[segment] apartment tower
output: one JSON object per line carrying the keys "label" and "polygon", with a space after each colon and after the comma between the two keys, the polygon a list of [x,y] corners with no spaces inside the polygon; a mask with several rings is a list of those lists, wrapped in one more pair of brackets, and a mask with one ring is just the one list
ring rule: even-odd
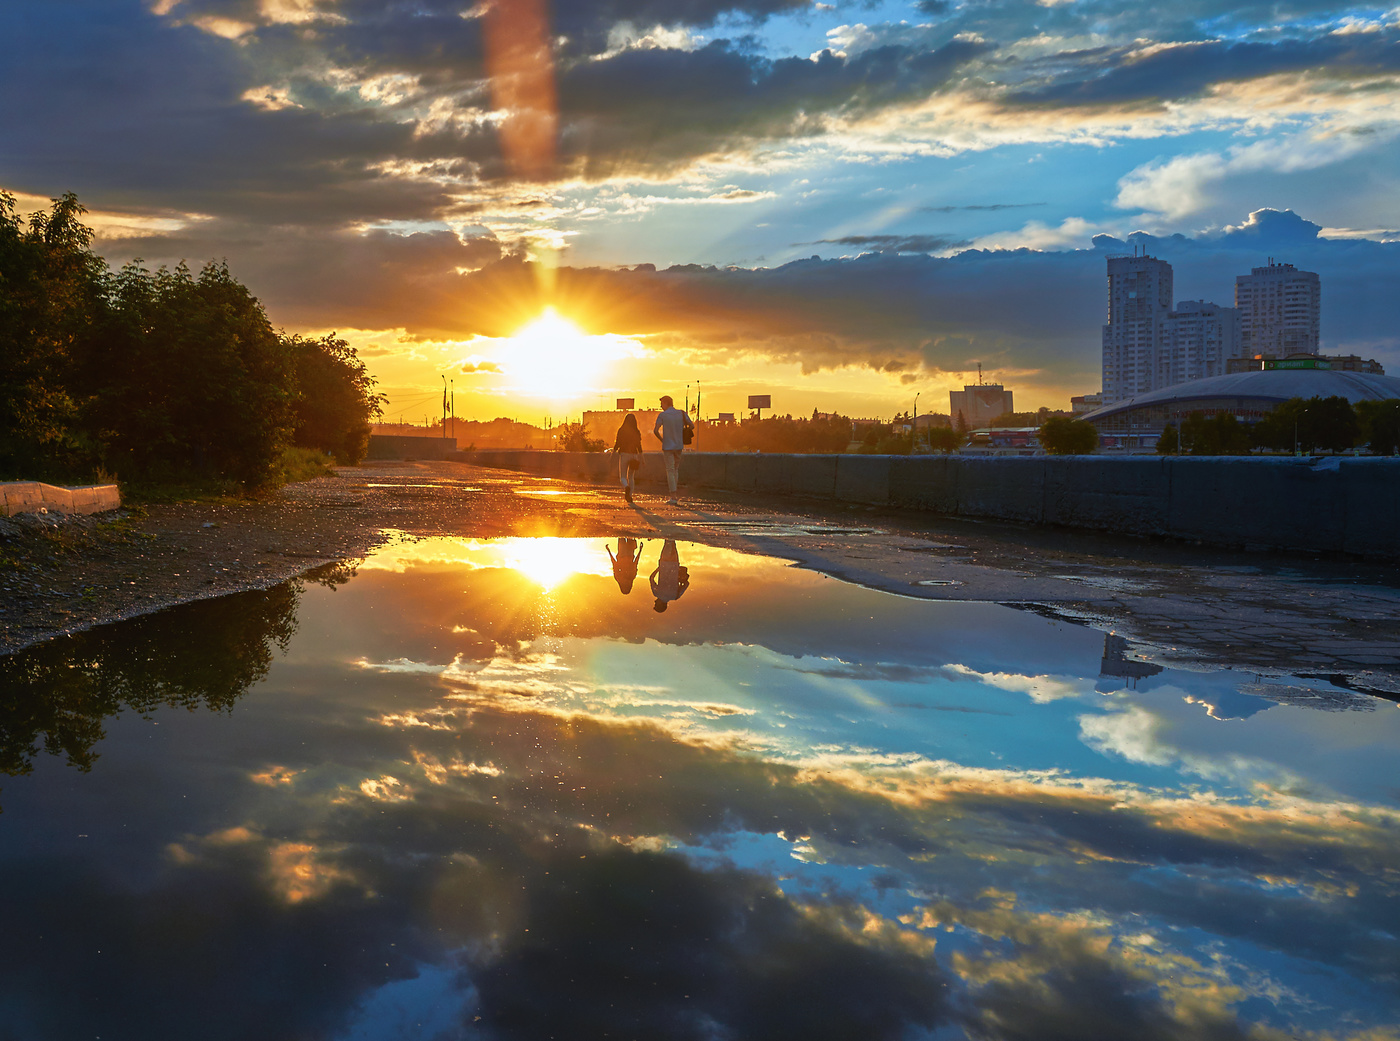
{"label": "apartment tower", "polygon": [[1241,314],[1241,356],[1252,356],[1258,354],[1282,357],[1297,353],[1317,354],[1319,350],[1320,334],[1320,279],[1316,273],[1297,270],[1292,264],[1276,263],[1271,257],[1267,266],[1253,268],[1251,274],[1236,276],[1235,305]]}
{"label": "apartment tower", "polygon": [[1103,401],[1108,405],[1153,389],[1163,325],[1173,306],[1173,270],[1169,263],[1146,255],[1110,256],[1107,261],[1108,313],[1102,336],[1103,366]]}

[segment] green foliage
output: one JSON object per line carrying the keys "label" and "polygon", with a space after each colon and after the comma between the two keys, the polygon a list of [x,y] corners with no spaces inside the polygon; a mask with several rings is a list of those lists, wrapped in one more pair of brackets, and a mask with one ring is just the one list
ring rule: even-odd
{"label": "green foliage", "polygon": [[305,339],[296,335],[285,341],[293,356],[299,393],[295,406],[294,442],[298,447],[319,449],[332,454],[341,465],[355,465],[363,459],[367,451],[372,422],[381,415],[384,396],[374,393],[375,380],[347,342],[331,333],[319,339]]}
{"label": "green foliage", "polygon": [[987,425],[991,427],[1038,427],[1042,425],[1050,418],[1058,416],[1067,416],[1071,415],[1062,411],[1053,411],[1047,407],[1042,407],[1034,412],[1007,412],[996,417]]}
{"label": "green foliage", "polygon": [[279,483],[293,483],[310,480],[332,474],[332,466],[337,460],[320,449],[301,447],[291,447],[283,449],[279,463]]}
{"label": "green foliage", "polygon": [[601,452],[605,450],[605,442],[601,439],[588,438],[585,424],[562,423],[557,427],[556,444],[558,450],[580,452]]}
{"label": "green foliage", "polygon": [[89,419],[106,449],[103,462],[124,475],[135,474],[159,481],[202,477],[231,480],[253,490],[275,484],[281,449],[291,441],[296,394],[294,354],[289,344],[275,333],[256,299],[222,265],[208,264],[196,279],[185,265],[153,273],[129,263],[111,281],[112,321],[84,372],[92,402]]}
{"label": "green foliage", "polygon": [[1356,412],[1345,397],[1334,396],[1329,398],[1314,397],[1309,399],[1293,398],[1282,403],[1254,425],[1253,438],[1258,446],[1293,452],[1295,446],[1305,453],[1316,449],[1344,451],[1356,445],[1361,435],[1361,425]]}
{"label": "green foliage", "polygon": [[372,391],[374,382],[346,342],[328,336],[316,341],[278,336],[258,302],[223,264],[208,264],[196,278],[184,264],[152,273],[134,262],[114,274],[91,248],[92,233],[79,219],[84,210],[71,193],[54,201],[50,210],[21,221],[11,196],[0,193],[0,477],[89,480],[96,472],[111,471],[135,488],[196,488],[214,495],[233,485],[256,490],[278,482],[283,449],[293,443],[329,451],[348,463],[362,459],[382,399]]}
{"label": "green foliage", "polygon": [[1179,453],[1179,435],[1175,426],[1168,424],[1164,429],[1156,445],[1156,452],[1160,455],[1173,455]]}
{"label": "green foliage", "polygon": [[1051,416],[1040,426],[1039,437],[1042,445],[1047,453],[1054,455],[1092,454],[1098,448],[1098,433],[1091,423],[1062,416]]}
{"label": "green foliage", "polygon": [[106,264],[89,249],[92,233],[79,220],[84,210],[72,193],[54,201],[51,212],[32,215],[27,222],[17,216],[14,197],[0,191],[0,477],[61,477],[86,463],[89,452],[74,424],[78,406],[67,378],[77,358],[94,337],[107,312],[101,286]]}
{"label": "green foliage", "polygon": [[[748,419],[736,424],[702,423],[697,428],[696,444],[702,451],[755,451],[778,453],[842,453],[852,440],[853,424],[848,417],[837,415],[815,415],[811,417],[768,416],[760,420]],[[904,451],[908,451],[908,438],[904,437]]]}
{"label": "green foliage", "polygon": [[940,451],[946,454],[958,450],[966,439],[951,427],[933,427],[925,431],[930,449]]}
{"label": "green foliage", "polygon": [[1392,455],[1400,451],[1400,400],[1391,399],[1382,401],[1360,401],[1354,406],[1360,425],[1359,441],[1368,445],[1371,452],[1381,455]]}
{"label": "green foliage", "polygon": [[1201,411],[1194,411],[1181,423],[1180,440],[1180,450],[1195,456],[1248,455],[1251,448],[1250,431],[1238,422],[1234,414],[1224,413],[1208,418]]}

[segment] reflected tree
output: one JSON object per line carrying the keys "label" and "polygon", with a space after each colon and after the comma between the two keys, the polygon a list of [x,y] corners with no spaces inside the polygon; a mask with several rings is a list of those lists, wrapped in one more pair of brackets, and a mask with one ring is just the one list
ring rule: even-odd
{"label": "reflected tree", "polygon": [[[301,584],[291,581],[267,590],[251,591],[198,602],[45,643],[0,660],[0,774],[28,774],[41,747],[84,771],[98,758],[93,748],[105,736],[104,719],[131,710],[144,715],[163,705],[229,711],[237,700],[267,675],[277,649],[285,649],[295,630]],[[342,569],[314,579],[332,585],[349,577]]]}

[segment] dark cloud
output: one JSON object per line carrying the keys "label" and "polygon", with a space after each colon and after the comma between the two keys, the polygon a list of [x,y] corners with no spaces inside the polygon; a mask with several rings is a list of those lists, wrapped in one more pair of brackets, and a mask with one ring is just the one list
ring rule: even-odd
{"label": "dark cloud", "polygon": [[1103,49],[1056,56],[1050,63],[1056,71],[1052,82],[1009,95],[1007,103],[1036,106],[1107,106],[1178,100],[1199,95],[1213,84],[1253,79],[1288,72],[1318,70],[1345,77],[1400,70],[1400,38],[1393,31],[1380,33],[1322,34],[1315,37],[1262,42],[1193,41],[1152,48]]}
{"label": "dark cloud", "polygon": [[477,976],[486,1026],[503,1036],[526,1038],[627,1036],[683,1039],[804,1037],[815,1039],[904,1039],[915,1029],[932,1030],[945,1019],[947,983],[931,956],[889,942],[858,940],[864,921],[857,907],[828,906],[816,914],[797,907],[765,876],[724,867],[702,871],[676,857],[617,850],[584,858],[561,856],[533,891],[525,929],[503,958]]}
{"label": "dark cloud", "polygon": [[968,240],[944,235],[851,235],[838,238],[816,240],[816,243],[798,243],[794,245],[826,243],[858,247],[871,251],[895,253],[931,253],[969,245]]}
{"label": "dark cloud", "polygon": [[665,49],[631,49],[604,60],[580,62],[560,71],[561,150],[589,175],[692,158],[753,138],[803,136],[820,132],[822,116],[861,113],[928,96],[962,66],[988,51],[988,44],[959,39],[932,51],[891,45],[843,57],[824,50],[814,61],[804,58],[771,59],[742,50],[724,39],[692,51]]}
{"label": "dark cloud", "polygon": [[103,252],[117,262],[140,256],[150,266],[188,260],[197,265],[208,260],[236,257],[237,272],[254,290],[277,324],[374,328],[395,327],[416,314],[448,316],[458,304],[462,283],[461,270],[475,270],[506,255],[501,243],[489,236],[462,239],[447,230],[400,234],[377,230],[364,233],[285,227],[264,228],[226,223],[208,227],[198,224],[186,234],[102,241]]}
{"label": "dark cloud", "polygon": [[987,204],[952,205],[919,207],[919,212],[929,212],[946,213],[964,211],[970,212],[989,211],[997,211],[1013,209],[1041,207],[1047,205],[1041,201],[1033,203],[1009,203]]}

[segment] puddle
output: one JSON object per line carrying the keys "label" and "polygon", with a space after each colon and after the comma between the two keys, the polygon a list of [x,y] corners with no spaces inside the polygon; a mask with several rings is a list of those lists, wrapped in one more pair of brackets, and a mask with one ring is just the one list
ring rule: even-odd
{"label": "puddle", "polygon": [[613,565],[630,547],[580,539],[402,539],[357,565],[322,569],[313,580],[191,605],[0,658],[0,1006],[17,1037],[187,1038],[194,1022],[217,1037],[287,1039],[638,1037],[978,1038],[1280,1035],[1378,1036],[1400,1016],[1394,864],[1400,856],[1400,715],[1395,705],[1312,678],[1163,670],[1118,637],[998,604],[916,600],[846,584],[782,561],[693,544],[641,543],[636,573]]}

